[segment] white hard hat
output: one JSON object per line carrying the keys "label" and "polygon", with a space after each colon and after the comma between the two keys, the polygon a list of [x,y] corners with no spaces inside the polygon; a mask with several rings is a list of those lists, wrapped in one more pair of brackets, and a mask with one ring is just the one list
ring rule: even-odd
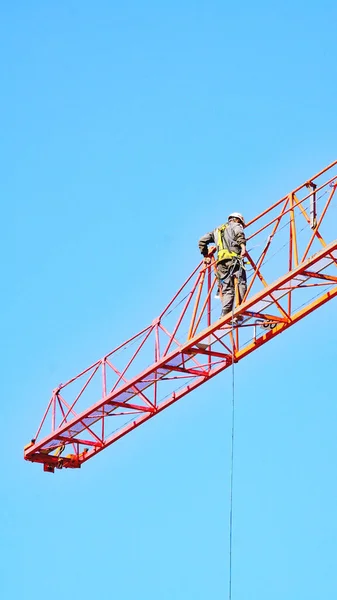
{"label": "white hard hat", "polygon": [[240,220],[243,226],[245,226],[245,222],[244,218],[241,214],[237,212],[234,212],[229,215],[228,220],[230,220],[232,218],[236,218]]}

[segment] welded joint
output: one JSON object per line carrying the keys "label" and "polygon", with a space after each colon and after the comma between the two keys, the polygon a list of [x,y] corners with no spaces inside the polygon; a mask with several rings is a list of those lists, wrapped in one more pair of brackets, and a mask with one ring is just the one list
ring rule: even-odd
{"label": "welded joint", "polygon": [[228,367],[229,366],[233,364],[235,364],[239,362],[239,359],[235,357],[233,358],[234,357],[229,357],[227,363]]}
{"label": "welded joint", "polygon": [[53,395],[53,396],[57,396],[62,388],[63,384],[62,382],[52,391]]}

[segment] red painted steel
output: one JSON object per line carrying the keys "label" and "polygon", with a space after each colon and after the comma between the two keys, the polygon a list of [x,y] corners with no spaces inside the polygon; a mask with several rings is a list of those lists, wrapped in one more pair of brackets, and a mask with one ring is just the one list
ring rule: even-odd
{"label": "red painted steel", "polygon": [[24,450],[24,458],[29,461],[42,463],[45,471],[53,472],[55,468],[78,468],[86,461],[231,365],[233,359],[237,362],[333,298],[337,296],[337,245],[336,234],[337,214],[336,209],[337,160],[249,222],[246,230],[248,242],[247,262],[248,289],[242,304],[234,309],[233,315],[243,317],[241,326],[232,325],[232,315],[219,319],[221,306],[213,301],[212,294],[216,286],[215,249],[210,250],[211,264],[205,266],[202,261],[184,283],[158,318],[150,325],[73,378],[55,388],[36,434]]}

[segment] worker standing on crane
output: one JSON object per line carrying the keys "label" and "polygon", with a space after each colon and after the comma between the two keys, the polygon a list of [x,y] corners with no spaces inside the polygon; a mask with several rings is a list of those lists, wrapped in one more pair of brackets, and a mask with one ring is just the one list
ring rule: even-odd
{"label": "worker standing on crane", "polygon": [[239,303],[241,303],[247,289],[246,276],[243,259],[246,253],[246,238],[243,230],[245,226],[244,218],[240,213],[232,212],[228,218],[228,222],[200,238],[199,243],[199,249],[204,257],[204,262],[207,266],[211,260],[208,256],[208,244],[215,243],[217,250],[217,271],[222,300],[222,307],[221,318],[233,310],[235,290],[234,280],[236,277],[238,283]]}

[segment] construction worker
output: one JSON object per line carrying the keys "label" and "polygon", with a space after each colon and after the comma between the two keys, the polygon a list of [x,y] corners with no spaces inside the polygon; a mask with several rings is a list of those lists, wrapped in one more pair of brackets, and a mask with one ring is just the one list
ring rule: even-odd
{"label": "construction worker", "polygon": [[246,253],[246,238],[243,230],[245,226],[244,217],[239,213],[234,212],[229,215],[227,223],[200,238],[199,243],[199,249],[204,257],[204,262],[207,266],[211,260],[208,256],[208,244],[215,243],[217,250],[217,272],[222,300],[222,307],[221,318],[233,310],[235,290],[234,283],[234,278],[236,278],[238,283],[239,303],[241,303],[247,288],[246,277],[246,273],[243,262],[243,258]]}

